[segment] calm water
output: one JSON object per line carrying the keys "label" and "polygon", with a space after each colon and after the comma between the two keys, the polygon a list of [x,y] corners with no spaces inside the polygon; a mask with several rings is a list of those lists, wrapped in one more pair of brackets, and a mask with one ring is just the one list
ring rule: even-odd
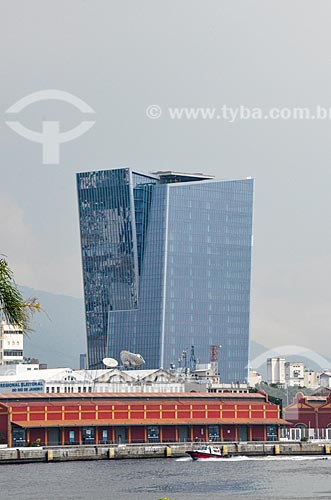
{"label": "calm water", "polygon": [[173,500],[253,499],[257,500],[274,499],[331,499],[331,460],[311,458],[302,459],[292,458],[271,458],[255,459],[242,457],[224,460],[198,461],[194,462],[189,459],[165,459],[59,463],[45,464],[7,465],[0,466],[1,485],[0,490],[0,499],[17,498],[21,500],[97,500],[101,499],[122,500],[134,499],[153,500],[166,496]]}

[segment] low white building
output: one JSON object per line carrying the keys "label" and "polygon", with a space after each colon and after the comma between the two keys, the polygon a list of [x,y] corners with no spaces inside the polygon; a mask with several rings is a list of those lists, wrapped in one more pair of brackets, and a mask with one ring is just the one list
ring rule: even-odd
{"label": "low white building", "polygon": [[331,388],[331,373],[330,371],[326,371],[320,374],[320,386],[322,387]]}
{"label": "low white building", "polygon": [[137,370],[123,371],[118,369],[90,370],[73,370],[69,368],[39,369],[39,365],[20,364],[9,367],[0,367],[0,393],[44,392],[47,393],[75,393],[98,392],[102,393],[109,392],[185,392],[185,387],[184,380],[176,378],[173,374],[162,369],[156,370]]}
{"label": "low white building", "polygon": [[320,385],[320,373],[313,370],[305,370],[304,373],[304,386],[308,388],[317,389]]}
{"label": "low white building", "polygon": [[70,368],[66,368],[46,369],[40,370],[38,365],[21,364],[19,365],[4,367],[6,369],[0,371],[0,393],[16,393],[31,392],[60,393],[79,392],[77,387],[82,386],[84,392],[88,392],[91,385],[89,380],[87,384],[83,378],[78,375]]}
{"label": "low white building", "polygon": [[304,363],[302,362],[286,362],[285,365],[285,382],[287,387],[304,387],[305,385],[304,370]]}
{"label": "low white building", "polygon": [[250,388],[249,384],[245,383],[241,383],[237,382],[239,383],[213,383],[208,385],[207,388],[208,392],[215,393],[249,393]]}
{"label": "low white building", "polygon": [[249,385],[252,387],[254,387],[262,382],[262,377],[260,373],[259,373],[255,370],[250,369],[249,374]]}
{"label": "low white building", "polygon": [[22,362],[23,360],[23,347],[24,343],[23,338],[23,333],[22,329],[16,326],[8,324],[4,321],[0,321],[0,365],[10,365]]}

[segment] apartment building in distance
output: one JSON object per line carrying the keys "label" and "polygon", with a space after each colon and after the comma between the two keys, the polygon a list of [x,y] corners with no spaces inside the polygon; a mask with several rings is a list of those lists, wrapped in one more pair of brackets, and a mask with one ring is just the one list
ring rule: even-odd
{"label": "apartment building in distance", "polygon": [[0,321],[0,365],[9,365],[18,363],[23,362],[23,354],[24,338],[23,334],[22,329],[14,325],[7,324],[5,321]]}
{"label": "apartment building in distance", "polygon": [[285,358],[278,357],[276,358],[267,358],[267,380],[268,384],[276,384],[280,386],[285,386]]}
{"label": "apartment building in distance", "polygon": [[305,368],[303,362],[285,362],[285,382],[287,387],[305,387],[305,379],[304,372]]}

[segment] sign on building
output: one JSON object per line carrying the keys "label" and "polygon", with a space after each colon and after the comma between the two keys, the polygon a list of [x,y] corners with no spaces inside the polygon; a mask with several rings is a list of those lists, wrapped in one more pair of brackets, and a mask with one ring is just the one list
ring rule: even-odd
{"label": "sign on building", "polygon": [[17,393],[40,392],[45,392],[45,385],[44,381],[37,380],[39,381],[27,381],[5,382],[0,382],[0,394],[13,393]]}

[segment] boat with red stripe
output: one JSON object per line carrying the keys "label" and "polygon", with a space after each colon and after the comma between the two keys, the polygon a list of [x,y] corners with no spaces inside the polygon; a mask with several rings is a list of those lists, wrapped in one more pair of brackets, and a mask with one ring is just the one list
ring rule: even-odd
{"label": "boat with red stripe", "polygon": [[228,458],[229,456],[230,455],[226,454],[223,453],[221,448],[217,446],[207,445],[204,446],[198,449],[194,449],[191,451],[186,451],[187,454],[190,455],[193,460],[217,458],[220,459]]}

